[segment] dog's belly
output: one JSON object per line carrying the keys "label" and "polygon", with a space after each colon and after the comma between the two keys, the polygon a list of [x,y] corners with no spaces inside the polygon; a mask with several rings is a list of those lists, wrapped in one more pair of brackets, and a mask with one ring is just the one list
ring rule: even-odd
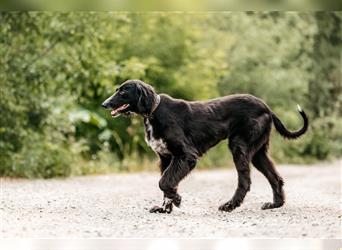
{"label": "dog's belly", "polygon": [[149,123],[148,119],[146,119],[145,124],[145,140],[148,145],[151,149],[157,153],[164,155],[166,154],[170,154],[169,150],[168,150],[166,142],[162,139],[161,138],[157,139],[153,136],[153,128],[151,124]]}

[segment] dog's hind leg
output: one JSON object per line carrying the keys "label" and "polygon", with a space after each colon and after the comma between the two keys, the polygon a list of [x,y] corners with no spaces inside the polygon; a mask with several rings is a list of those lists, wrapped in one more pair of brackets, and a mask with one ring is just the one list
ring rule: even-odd
{"label": "dog's hind leg", "polygon": [[252,162],[255,167],[267,178],[272,188],[273,194],[273,203],[269,202],[265,203],[262,207],[262,209],[269,209],[281,207],[285,202],[285,196],[283,188],[284,183],[282,178],[279,174],[275,168],[273,163],[269,156],[267,154],[267,147],[265,144],[252,158]]}
{"label": "dog's hind leg", "polygon": [[165,170],[159,182],[159,187],[164,193],[164,201],[162,207],[156,206],[150,209],[150,213],[171,213],[172,211],[173,204],[179,208],[181,201],[181,196],[177,192],[177,188],[180,181],[193,169],[194,165],[191,164],[191,161],[185,159],[185,157],[173,157],[173,158],[169,166]]}
{"label": "dog's hind leg", "polygon": [[249,164],[250,160],[249,151],[247,144],[243,140],[237,137],[231,139],[229,143],[229,147],[231,150],[233,155],[233,159],[238,173],[238,186],[231,200],[225,203],[219,207],[219,210],[222,211],[230,212],[241,205],[246,194],[250,189],[251,181]]}

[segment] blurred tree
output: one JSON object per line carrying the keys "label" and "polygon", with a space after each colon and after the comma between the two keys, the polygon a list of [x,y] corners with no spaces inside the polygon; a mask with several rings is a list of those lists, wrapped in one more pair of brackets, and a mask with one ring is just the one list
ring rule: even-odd
{"label": "blurred tree", "polygon": [[312,54],[313,62],[312,68],[313,76],[309,83],[309,96],[312,112],[315,117],[322,117],[332,115],[342,115],[342,96],[341,61],[342,35],[342,13],[336,12],[316,12],[314,16],[316,20],[318,30],[314,37],[314,49]]}
{"label": "blurred tree", "polygon": [[243,93],[251,93],[265,100],[272,107],[283,107],[287,109],[291,104],[294,108],[295,103],[304,103],[305,95],[307,88],[307,83],[311,73],[308,71],[311,61],[309,54],[312,50],[313,40],[315,29],[312,24],[313,20],[312,16],[297,14],[299,13],[259,12],[250,12],[248,13],[235,13],[227,16],[222,28],[228,32],[232,32],[235,41],[232,47],[227,53],[227,63],[229,66],[229,70],[220,81],[219,88],[221,94]]}
{"label": "blurred tree", "polygon": [[325,159],[332,155],[342,156],[342,147],[341,143],[342,139],[342,86],[341,71],[342,67],[341,63],[342,33],[342,14],[338,12],[316,12],[314,15],[317,27],[317,31],[314,36],[314,44],[311,56],[312,60],[312,65],[310,69],[311,77],[309,83],[308,97],[310,110],[312,115],[312,136],[305,146],[303,153],[307,155],[314,155],[319,159]]}

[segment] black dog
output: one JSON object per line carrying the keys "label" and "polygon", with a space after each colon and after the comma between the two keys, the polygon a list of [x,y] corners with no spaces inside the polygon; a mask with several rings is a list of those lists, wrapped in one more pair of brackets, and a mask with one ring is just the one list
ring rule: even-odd
{"label": "black dog", "polygon": [[304,126],[299,130],[295,132],[288,131],[277,117],[263,101],[251,95],[243,94],[231,95],[207,101],[198,101],[190,102],[173,98],[164,94],[158,95],[151,86],[139,80],[128,80],[121,85],[112,96],[107,99],[102,105],[105,109],[110,109],[113,117],[123,114],[136,113],[144,116],[145,132],[145,138],[148,145],[160,156],[160,167],[162,176],[159,182],[159,187],[164,193],[164,201],[162,207],[154,206],[149,212],[171,213],[173,204],[178,207],[181,202],[181,197],[177,192],[178,183],[195,167],[198,158],[208,150],[222,140],[229,139],[229,145],[238,174],[238,186],[231,200],[220,206],[218,210],[230,212],[241,204],[246,194],[250,189],[251,184],[249,163],[251,162],[268,180],[273,190],[273,202],[264,203],[261,209],[269,209],[281,207],[285,201],[283,186],[284,182],[276,170],[267,152],[272,123],[280,134],[286,138],[293,139],[303,135],[308,129],[308,118],[298,105],[298,110],[304,121]]}

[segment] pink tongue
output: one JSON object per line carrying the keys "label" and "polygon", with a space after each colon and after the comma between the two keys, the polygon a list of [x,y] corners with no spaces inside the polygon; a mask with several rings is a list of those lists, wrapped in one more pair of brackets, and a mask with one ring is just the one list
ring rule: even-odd
{"label": "pink tongue", "polygon": [[129,105],[130,104],[125,104],[121,106],[116,109],[111,111],[111,115],[113,116],[117,114],[118,112],[119,111],[120,111],[128,107]]}

